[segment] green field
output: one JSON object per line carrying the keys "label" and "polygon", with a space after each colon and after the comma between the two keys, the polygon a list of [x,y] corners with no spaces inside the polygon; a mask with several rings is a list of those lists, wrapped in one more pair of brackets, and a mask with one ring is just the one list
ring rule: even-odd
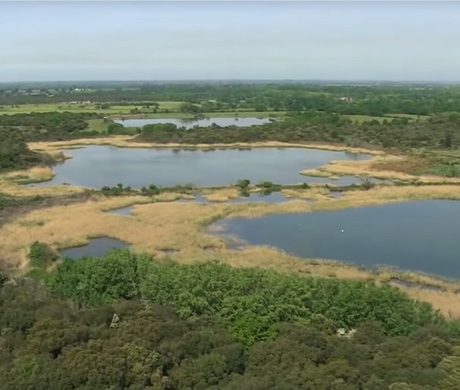
{"label": "green field", "polygon": [[[101,108],[99,104],[81,104],[83,105],[65,103],[57,104],[18,105],[16,106],[0,106],[0,115],[4,114],[7,115],[30,113],[69,112],[80,113],[90,112],[109,116],[118,117],[132,115],[142,115],[148,118],[194,118],[193,114],[179,112],[179,107],[182,102],[170,101],[159,102],[159,108],[155,110],[154,108],[146,108],[140,105],[112,105],[108,108]],[[255,117],[259,118],[276,117],[280,117],[285,115],[285,111],[268,111],[260,112],[248,110],[244,110],[221,112],[216,112],[202,113],[206,117]],[[97,120],[93,120],[96,121],[89,126],[95,130],[100,131],[101,126]]]}
{"label": "green field", "polygon": [[[146,108],[141,105],[111,105],[107,108],[101,108],[101,105],[92,103],[84,104],[79,104],[59,103],[57,104],[33,104],[0,106],[0,114],[7,114],[9,115],[21,113],[30,113],[35,112],[39,113],[46,112],[63,112],[65,111],[78,113],[87,112],[93,112],[101,114],[130,114],[134,109],[142,113],[154,113],[154,108]],[[168,110],[177,111],[182,102],[168,101],[163,102],[158,102],[160,106],[156,111],[164,111]]]}
{"label": "green field", "polygon": [[381,123],[385,120],[391,120],[391,118],[386,117],[382,116],[378,116],[360,115],[344,115],[342,116],[351,120],[355,123],[360,123],[369,122],[373,120],[375,120]]}
{"label": "green field", "polygon": [[431,117],[429,115],[425,115],[407,114],[389,114],[386,116],[393,118],[405,118],[415,120],[419,119],[420,120],[426,120]]}
{"label": "green field", "polygon": [[360,124],[365,122],[369,122],[375,120],[381,123],[385,120],[391,121],[391,120],[399,118],[406,118],[410,120],[426,120],[431,117],[426,115],[403,114],[389,114],[385,116],[356,115],[342,115],[351,120],[355,123],[359,123]]}

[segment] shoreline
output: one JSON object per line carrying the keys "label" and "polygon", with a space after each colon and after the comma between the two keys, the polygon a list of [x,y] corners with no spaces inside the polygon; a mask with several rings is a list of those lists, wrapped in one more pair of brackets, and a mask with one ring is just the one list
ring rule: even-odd
{"label": "shoreline", "polygon": [[[403,179],[400,172],[372,170],[372,164],[379,161],[405,159],[405,155],[391,155],[384,152],[336,145],[284,143],[278,142],[191,145],[173,144],[133,143],[128,135],[102,138],[52,142],[39,142],[28,144],[33,150],[54,151],[68,147],[75,148],[93,145],[110,145],[120,147],[186,149],[215,149],[275,147],[293,147],[372,154],[373,159],[358,161],[334,161],[313,170],[322,175],[346,174],[364,177],[396,177],[400,180],[416,180],[419,185],[392,186],[381,184],[367,190],[359,189],[342,192],[339,198],[332,198],[334,186],[312,185],[308,188],[282,188],[281,193],[287,199],[279,203],[257,202],[227,203],[231,199],[242,197],[235,186],[207,187],[197,187],[195,192],[210,201],[205,205],[195,202],[191,195],[171,192],[149,197],[138,195],[114,197],[106,197],[98,193],[93,199],[64,206],[60,205],[32,210],[9,221],[0,230],[0,246],[19,272],[24,272],[28,267],[27,252],[30,245],[35,240],[49,244],[55,249],[86,245],[89,237],[111,237],[130,244],[135,252],[147,252],[159,258],[169,257],[164,253],[172,253],[171,259],[178,262],[189,263],[197,259],[208,261],[217,259],[237,267],[260,267],[271,268],[281,272],[292,272],[319,277],[356,278],[383,284],[389,284],[403,290],[412,298],[428,302],[448,316],[460,317],[460,282],[418,272],[389,269],[384,267],[376,271],[333,260],[311,259],[290,256],[278,249],[268,247],[246,246],[240,250],[229,249],[225,238],[212,237],[204,230],[214,221],[236,217],[250,217],[287,213],[312,212],[326,210],[330,211],[408,201],[440,199],[460,200],[460,193],[453,184],[460,183],[459,179],[406,175]],[[89,188],[67,185],[36,187],[27,187],[19,185],[17,180],[31,180],[37,182],[49,180],[55,175],[50,167],[35,167],[25,171],[14,171],[0,175],[4,193],[20,196],[65,196],[85,191]],[[106,214],[106,210],[133,205],[133,216],[128,218]],[[176,202],[187,198],[190,202]]]}
{"label": "shoreline", "polygon": [[[172,199],[161,199],[162,193],[158,197],[124,196],[112,198],[101,197],[69,205],[59,205],[31,211],[8,222],[0,229],[0,243],[9,259],[15,263],[20,274],[28,268],[27,251],[33,241],[44,242],[56,249],[68,248],[87,244],[90,237],[109,237],[128,243],[134,252],[145,252],[160,258],[170,257],[174,261],[189,263],[199,259],[206,261],[218,260],[237,267],[262,267],[274,269],[281,272],[292,272],[319,277],[331,277],[367,280],[377,283],[390,284],[402,289],[414,298],[429,302],[448,315],[460,316],[460,293],[460,281],[452,280],[415,271],[397,270],[383,267],[375,271],[339,261],[323,259],[307,259],[288,255],[279,249],[249,245],[237,250],[228,249],[228,239],[209,234],[208,228],[214,221],[240,217],[256,217],[274,214],[312,212],[323,210],[335,210],[415,200],[414,195],[418,199],[429,199],[430,187],[413,187],[409,188],[397,187],[397,193],[390,196],[386,188],[346,193],[343,198],[336,199],[328,198],[312,189],[303,191],[304,198],[317,198],[313,203],[297,199],[276,203],[225,203],[225,201],[202,204],[195,202],[178,202],[173,200],[175,194],[168,194]],[[128,217],[110,214],[105,211],[132,205],[133,213]],[[410,287],[397,285],[397,280],[413,283]],[[438,199],[443,198],[439,193],[434,195]],[[174,255],[165,256],[165,251]],[[460,199],[460,194],[455,198]]]}
{"label": "shoreline", "polygon": [[271,141],[247,143],[243,142],[232,143],[198,144],[164,143],[134,142],[132,136],[119,135],[119,136],[92,138],[86,138],[64,141],[57,141],[45,142],[43,141],[27,143],[31,150],[44,152],[49,151],[54,151],[57,149],[67,149],[73,146],[83,147],[93,145],[97,145],[136,148],[181,149],[233,149],[244,148],[248,149],[257,148],[268,148],[272,147],[279,148],[300,148],[347,152],[355,154],[386,155],[386,153],[380,150],[375,150],[362,148],[350,147],[343,145],[338,145],[319,143],[299,143]]}

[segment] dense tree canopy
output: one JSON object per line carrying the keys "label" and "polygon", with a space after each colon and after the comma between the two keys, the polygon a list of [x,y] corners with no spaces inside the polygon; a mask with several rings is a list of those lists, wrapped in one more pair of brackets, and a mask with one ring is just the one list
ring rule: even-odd
{"label": "dense tree canopy", "polygon": [[460,146],[460,117],[455,115],[434,118],[424,121],[414,121],[410,122],[406,119],[390,119],[382,123],[370,121],[358,124],[336,114],[309,112],[289,116],[284,120],[259,126],[243,127],[220,127],[216,126],[196,128],[188,130],[169,124],[168,128],[163,128],[157,125],[146,125],[137,139],[141,141],[147,141],[163,143],[173,142],[186,144],[251,142],[266,141],[295,142],[321,142],[342,144],[374,148],[391,148],[403,150],[414,148],[449,149]]}
{"label": "dense tree canopy", "polygon": [[[460,354],[458,324],[446,322],[427,305],[413,302],[394,288],[379,288],[367,283],[302,277],[255,269],[236,269],[213,263],[189,266],[157,263],[150,258],[119,249],[99,259],[89,257],[78,260],[66,260],[45,279],[52,292],[38,281],[23,279],[3,283],[0,288],[0,389],[42,390],[139,389],[288,390],[384,390],[391,389],[454,390],[458,384]],[[46,253],[37,242],[33,251],[39,257]],[[38,268],[50,262],[39,261]]]}

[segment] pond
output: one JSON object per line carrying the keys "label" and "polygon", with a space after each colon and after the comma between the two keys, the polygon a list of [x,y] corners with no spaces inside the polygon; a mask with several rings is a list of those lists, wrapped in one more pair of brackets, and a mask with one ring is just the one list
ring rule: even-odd
{"label": "pond", "polygon": [[107,210],[106,213],[116,215],[126,216],[130,216],[132,213],[132,206],[128,206],[124,207],[115,209]]}
{"label": "pond", "polygon": [[249,150],[232,149],[210,150],[155,149],[149,148],[119,148],[111,146],[90,146],[79,149],[63,150],[67,154],[71,154],[73,158],[54,167],[55,175],[52,180],[32,185],[43,186],[66,183],[96,188],[106,186],[114,186],[119,183],[134,188],[139,188],[145,185],[153,184],[165,187],[191,183],[197,186],[220,186],[234,183],[240,179],[248,179],[253,183],[268,181],[280,184],[292,184],[305,182],[312,183],[316,182],[340,185],[347,185],[361,180],[351,177],[342,177],[334,181],[324,178],[302,176],[298,173],[303,169],[315,168],[326,164],[333,160],[357,160],[370,159],[371,155],[301,148],[257,148]]}
{"label": "pond", "polygon": [[90,256],[101,257],[105,255],[107,251],[114,248],[118,248],[127,247],[127,244],[121,241],[112,238],[106,237],[89,239],[89,244],[82,246],[74,247],[61,250],[60,253],[61,257],[67,257],[73,259],[77,259],[84,256]]}
{"label": "pond", "polygon": [[185,127],[186,129],[190,129],[196,126],[203,127],[209,127],[215,124],[221,127],[237,126],[238,127],[246,127],[256,125],[260,125],[271,122],[268,118],[244,117],[246,118],[228,117],[223,117],[219,118],[186,119],[182,118],[157,118],[135,119],[115,120],[115,122],[121,124],[126,127],[142,127],[149,124],[169,123],[174,124],[178,127]]}
{"label": "pond", "polygon": [[299,257],[332,259],[372,268],[384,265],[396,267],[400,269],[420,271],[460,279],[460,241],[458,235],[460,231],[460,201],[419,201],[334,211],[293,214],[274,215],[253,219],[241,218],[219,221],[214,228],[224,234],[243,240],[252,245],[264,245],[273,246]]}

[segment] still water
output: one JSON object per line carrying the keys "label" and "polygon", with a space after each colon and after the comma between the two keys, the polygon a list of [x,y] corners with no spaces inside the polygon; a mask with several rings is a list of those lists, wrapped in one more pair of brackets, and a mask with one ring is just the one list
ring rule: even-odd
{"label": "still water", "polygon": [[235,126],[240,127],[246,127],[254,125],[260,125],[271,122],[268,118],[263,118],[247,117],[243,118],[229,117],[223,118],[210,118],[194,119],[172,118],[158,118],[115,120],[115,122],[121,124],[126,127],[142,127],[148,124],[170,123],[174,124],[178,127],[185,127],[186,129],[190,129],[196,126],[203,127],[208,127],[215,124],[221,127]]}
{"label": "still water", "polygon": [[67,257],[73,259],[77,259],[84,256],[90,256],[101,257],[105,255],[107,251],[113,248],[120,248],[125,247],[128,245],[121,241],[111,238],[105,237],[101,237],[103,238],[90,239],[88,245],[70,248],[59,251],[62,258]]}
{"label": "still water", "polygon": [[132,206],[126,206],[128,207],[116,208],[118,209],[113,209],[106,211],[106,213],[115,215],[126,216],[130,216],[132,213]]}
{"label": "still water", "polygon": [[334,181],[328,179],[303,176],[299,174],[300,170],[322,166],[333,160],[358,160],[369,159],[371,155],[300,148],[257,148],[249,150],[228,149],[216,150],[192,150],[137,148],[119,148],[111,146],[89,146],[79,149],[64,150],[65,154],[70,154],[74,158],[54,167],[55,175],[52,180],[34,185],[41,186],[66,183],[97,188],[104,186],[113,186],[119,183],[136,188],[151,184],[162,186],[172,186],[191,183],[197,186],[219,186],[231,184],[240,179],[248,179],[253,183],[268,181],[280,184],[327,182],[338,185],[347,185],[361,180],[351,177],[342,177]]}
{"label": "still water", "polygon": [[369,267],[387,265],[406,270],[415,270],[460,279],[460,202],[452,201],[420,201],[351,209],[339,211],[275,215],[252,219],[240,218],[218,222],[216,227],[220,227],[225,234],[244,240],[251,245],[267,245],[276,247],[294,255],[307,258],[322,258],[339,260]]}

